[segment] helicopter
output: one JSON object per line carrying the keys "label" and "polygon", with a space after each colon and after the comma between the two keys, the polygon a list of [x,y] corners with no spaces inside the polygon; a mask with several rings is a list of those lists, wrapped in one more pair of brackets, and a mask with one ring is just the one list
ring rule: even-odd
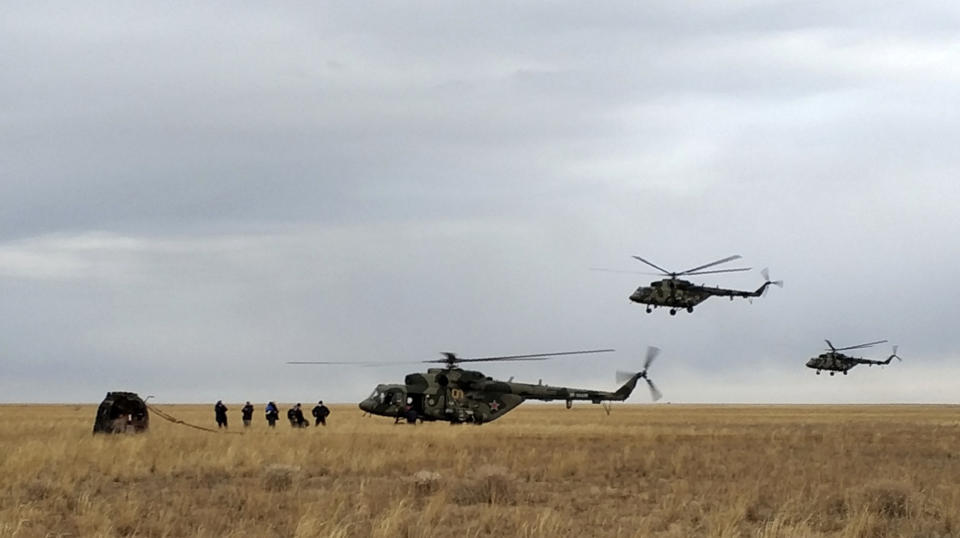
{"label": "helicopter", "polygon": [[[645,379],[654,402],[663,397],[648,375],[649,367],[659,353],[659,348],[648,347],[642,371],[629,373],[618,372],[618,381],[624,384],[614,392],[544,385],[514,382],[512,377],[506,381],[496,380],[478,371],[459,368],[459,364],[481,362],[546,360],[563,356],[612,352],[607,349],[471,358],[460,358],[454,353],[444,352],[441,359],[421,361],[417,363],[442,363],[444,367],[428,368],[427,372],[407,374],[403,384],[378,384],[370,396],[359,403],[359,408],[368,414],[394,418],[396,423],[404,419],[409,423],[429,421],[445,421],[453,424],[470,423],[478,425],[494,421],[528,400],[554,401],[564,400],[568,409],[572,407],[574,401],[589,401],[595,404],[612,401],[623,401],[629,397],[640,379]],[[397,364],[372,362],[356,363],[317,361],[294,361],[287,364],[349,364],[367,366]]]}
{"label": "helicopter", "polygon": [[883,340],[839,348],[835,348],[829,340],[825,340],[828,346],[827,352],[808,360],[806,366],[815,370],[818,376],[822,370],[829,371],[832,377],[838,371],[846,375],[850,369],[860,364],[873,365],[888,365],[894,357],[901,361],[903,360],[897,354],[898,346],[894,345],[891,355],[885,360],[873,360],[849,356],[840,352],[850,350],[868,348],[877,344],[886,343],[888,340]]}
{"label": "helicopter", "polygon": [[[669,307],[670,316],[676,315],[678,309],[684,309],[691,314],[695,306],[713,296],[726,296],[732,300],[736,297],[751,298],[764,295],[770,285],[783,286],[783,281],[770,281],[769,272],[766,268],[760,271],[765,281],[756,291],[728,289],[698,285],[677,277],[686,276],[747,271],[751,268],[704,270],[714,266],[742,258],[738,255],[734,255],[681,272],[670,272],[651,262],[638,256],[633,256],[633,258],[659,271],[659,273],[640,273],[644,274],[661,274],[669,278],[653,282],[648,286],[640,286],[629,297],[630,301],[646,305],[646,312],[650,313],[658,307]],[[606,269],[594,269],[604,271],[612,271]],[[614,271],[637,273],[633,271]]]}

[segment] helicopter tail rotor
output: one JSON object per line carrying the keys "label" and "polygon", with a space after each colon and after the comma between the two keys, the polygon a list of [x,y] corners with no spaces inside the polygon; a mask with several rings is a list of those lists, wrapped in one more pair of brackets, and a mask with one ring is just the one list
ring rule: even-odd
{"label": "helicopter tail rotor", "polygon": [[897,345],[893,345],[892,348],[892,353],[884,362],[884,364],[888,364],[893,360],[891,359],[896,358],[898,361],[902,362],[902,358],[901,357],[897,355],[898,347]]}
{"label": "helicopter tail rotor", "polygon": [[761,296],[765,296],[770,285],[774,285],[780,288],[784,287],[783,286],[783,280],[770,281],[769,268],[765,268],[761,270],[761,274],[764,280],[761,292]]}
{"label": "helicopter tail rotor", "polygon": [[647,384],[651,395],[651,397],[654,402],[659,401],[663,396],[661,392],[657,388],[653,382],[649,378],[645,378]]}
{"label": "helicopter tail rotor", "polygon": [[653,346],[648,346],[644,363],[643,370],[643,374],[645,374],[652,363],[660,353],[660,348]]}
{"label": "helicopter tail rotor", "polygon": [[648,375],[648,370],[652,363],[659,354],[660,349],[653,346],[648,347],[644,363],[643,370],[639,372],[629,372],[617,371],[617,381],[621,383],[625,383],[617,393],[626,399],[635,387],[639,379],[645,379],[653,401],[657,401],[662,398],[662,394],[657,388]]}

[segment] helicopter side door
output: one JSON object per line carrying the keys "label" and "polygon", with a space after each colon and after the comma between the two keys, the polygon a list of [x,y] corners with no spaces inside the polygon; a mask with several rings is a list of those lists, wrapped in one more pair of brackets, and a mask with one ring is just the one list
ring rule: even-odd
{"label": "helicopter side door", "polygon": [[424,406],[425,400],[425,395],[421,393],[408,392],[405,401],[405,405],[403,409],[403,417],[410,423],[415,423],[418,418],[423,419],[425,412]]}
{"label": "helicopter side door", "polygon": [[472,398],[468,396],[462,388],[454,387],[445,387],[446,395],[446,399],[444,411],[445,419],[455,422],[473,422],[475,414]]}

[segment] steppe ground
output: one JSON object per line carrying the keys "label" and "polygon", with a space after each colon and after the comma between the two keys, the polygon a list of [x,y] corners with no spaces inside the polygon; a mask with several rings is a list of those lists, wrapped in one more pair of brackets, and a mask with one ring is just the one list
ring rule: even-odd
{"label": "steppe ground", "polygon": [[[496,422],[481,426],[395,425],[387,418],[363,418],[355,406],[335,406],[328,427],[295,430],[284,424],[271,431],[265,426],[259,404],[254,424],[244,435],[208,433],[153,418],[150,433],[133,436],[91,436],[95,406],[0,406],[0,536],[250,536],[436,537],[509,536],[579,537],[594,536],[960,536],[960,406],[734,406],[620,405],[607,415],[600,406],[580,405],[568,411],[561,405],[525,405]],[[213,426],[212,406],[160,406],[163,410],[190,422]],[[230,410],[231,432],[242,432],[236,403]]]}

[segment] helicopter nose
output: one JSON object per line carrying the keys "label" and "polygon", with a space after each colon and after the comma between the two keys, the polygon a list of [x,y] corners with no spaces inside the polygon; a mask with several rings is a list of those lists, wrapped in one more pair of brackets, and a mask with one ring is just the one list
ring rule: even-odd
{"label": "helicopter nose", "polygon": [[359,403],[359,408],[364,411],[370,413],[368,412],[372,412],[372,403],[368,400],[364,400]]}

